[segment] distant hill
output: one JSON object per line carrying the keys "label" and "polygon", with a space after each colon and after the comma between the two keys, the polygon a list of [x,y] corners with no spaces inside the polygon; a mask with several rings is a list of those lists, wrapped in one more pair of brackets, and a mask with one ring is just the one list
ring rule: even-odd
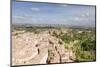
{"label": "distant hill", "polygon": [[45,27],[58,28],[66,28],[79,29],[90,29],[95,30],[95,25],[94,27],[92,26],[83,26],[75,25],[71,25],[59,24],[31,24],[25,23],[27,24],[23,23],[19,24],[21,23],[12,23],[12,27]]}

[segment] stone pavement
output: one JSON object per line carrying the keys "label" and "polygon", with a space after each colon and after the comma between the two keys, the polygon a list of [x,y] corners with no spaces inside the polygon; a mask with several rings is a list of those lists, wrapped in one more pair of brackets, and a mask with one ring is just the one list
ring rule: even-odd
{"label": "stone pavement", "polygon": [[[13,35],[16,34],[15,32],[13,33],[11,34],[13,34],[12,37],[12,65],[20,65],[35,64],[42,64],[59,63],[68,62],[72,62],[74,61],[69,58],[74,54],[71,50],[69,51],[65,51],[65,47],[64,46],[65,44],[59,39],[49,34],[48,31],[46,31],[36,34],[28,32],[21,32],[19,34],[17,30],[17,34],[18,35]],[[59,43],[60,40],[62,43]],[[53,55],[48,54],[50,53]]]}

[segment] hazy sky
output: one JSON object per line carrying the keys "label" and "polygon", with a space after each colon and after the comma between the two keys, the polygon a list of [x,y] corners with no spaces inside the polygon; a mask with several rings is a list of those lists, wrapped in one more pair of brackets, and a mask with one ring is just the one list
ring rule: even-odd
{"label": "hazy sky", "polygon": [[29,23],[30,25],[30,23],[34,24],[32,23],[37,24],[62,24],[71,25],[86,26],[95,26],[95,7],[93,6],[86,6],[76,5],[60,4],[56,4],[44,3],[28,2],[17,2],[13,1],[12,6],[12,23]]}

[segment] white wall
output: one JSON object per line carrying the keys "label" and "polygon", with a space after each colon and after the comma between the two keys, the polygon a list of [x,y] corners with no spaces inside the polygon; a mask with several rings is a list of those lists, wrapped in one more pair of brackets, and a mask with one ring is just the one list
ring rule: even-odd
{"label": "white wall", "polygon": [[[10,61],[10,0],[0,0],[0,67],[9,67]],[[99,53],[100,49],[100,29],[99,31],[100,27],[100,4],[99,0],[32,0],[34,1],[49,2],[63,3],[78,4],[94,5],[98,6],[97,7],[97,23],[96,21],[97,25],[97,61],[95,62],[91,62],[77,63],[62,64],[45,65],[38,65],[37,67],[40,67],[38,66],[43,67],[53,67],[51,66],[56,67],[86,67],[84,66],[88,67],[86,66],[91,67],[89,66],[94,67],[98,67],[98,66],[100,63],[100,51]],[[37,66],[33,66],[35,67]]]}

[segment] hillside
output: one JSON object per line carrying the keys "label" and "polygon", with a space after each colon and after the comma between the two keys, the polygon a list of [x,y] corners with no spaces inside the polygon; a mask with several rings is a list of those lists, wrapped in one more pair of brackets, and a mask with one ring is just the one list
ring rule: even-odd
{"label": "hillside", "polygon": [[[36,64],[43,64],[60,63],[70,62],[85,61],[91,61],[95,60],[95,37],[95,33],[91,31],[87,31],[86,29],[86,31],[69,29],[59,29],[43,28],[15,28],[17,29],[13,30],[12,35],[12,61],[13,65],[19,65]],[[88,44],[88,46],[85,46],[86,45]],[[83,48],[85,47],[85,49]],[[92,48],[93,46],[94,48]],[[84,44],[85,42],[85,45]]]}

